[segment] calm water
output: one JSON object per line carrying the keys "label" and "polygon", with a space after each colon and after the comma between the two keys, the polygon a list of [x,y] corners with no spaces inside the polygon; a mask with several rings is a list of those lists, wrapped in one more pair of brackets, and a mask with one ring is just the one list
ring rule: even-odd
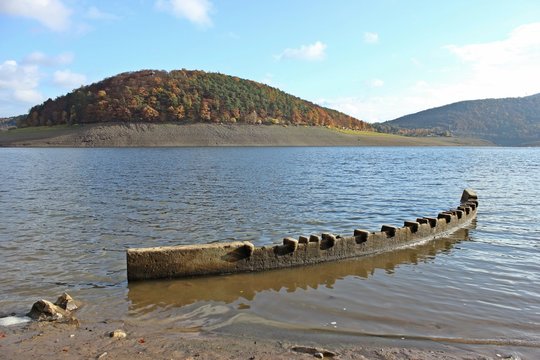
{"label": "calm water", "polygon": [[[86,303],[78,316],[83,318],[121,318],[127,322],[159,326],[172,332],[218,329],[244,324],[348,335],[373,335],[532,346],[540,345],[540,149],[470,148],[166,148],[158,149],[0,149],[0,314],[25,313],[37,298],[54,298],[65,290]],[[169,245],[231,240],[250,240],[259,245],[279,242],[282,237],[324,232],[350,234],[356,227],[376,231],[382,223],[401,225],[403,221],[431,215],[457,205],[463,188],[472,187],[480,194],[478,222],[446,239],[378,256],[299,269],[209,278],[127,284],[125,270],[125,249],[129,247]]]}

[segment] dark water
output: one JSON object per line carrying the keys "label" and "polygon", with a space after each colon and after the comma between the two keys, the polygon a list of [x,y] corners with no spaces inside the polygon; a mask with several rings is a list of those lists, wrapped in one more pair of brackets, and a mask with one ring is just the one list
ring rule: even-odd
{"label": "dark water", "polygon": [[[160,149],[0,149],[0,314],[25,313],[37,298],[53,298],[65,290],[87,303],[78,316],[85,318],[121,318],[127,322],[159,326],[171,332],[223,328],[236,324],[263,325],[309,332],[328,332],[338,336],[371,335],[493,344],[540,346],[540,149],[476,148],[168,148]],[[169,245],[231,240],[251,240],[257,245],[279,242],[283,237],[325,232],[349,234],[357,227],[376,231],[381,224],[401,225],[403,221],[434,214],[457,205],[463,188],[473,187],[481,197],[478,218],[474,225],[445,239],[379,256],[298,269],[197,279],[126,284],[124,249],[131,247]]]}

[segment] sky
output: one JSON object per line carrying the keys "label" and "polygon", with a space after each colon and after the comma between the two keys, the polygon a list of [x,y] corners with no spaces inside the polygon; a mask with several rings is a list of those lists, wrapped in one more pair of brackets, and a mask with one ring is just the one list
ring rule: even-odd
{"label": "sky", "polygon": [[93,0],[0,0],[0,117],[24,114],[34,105],[122,72],[149,69],[169,70],[184,69],[217,72],[265,83],[299,97],[370,122],[386,121],[408,114],[462,100],[525,96],[540,93],[540,1],[536,0],[369,0]]}

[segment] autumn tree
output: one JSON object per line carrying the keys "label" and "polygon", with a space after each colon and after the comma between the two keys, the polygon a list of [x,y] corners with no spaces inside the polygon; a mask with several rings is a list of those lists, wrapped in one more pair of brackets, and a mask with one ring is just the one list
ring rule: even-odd
{"label": "autumn tree", "polygon": [[370,125],[334,110],[328,109],[287,94],[275,88],[251,81],[216,73],[183,70],[171,71],[142,70],[142,71],[122,73],[94,84],[84,86],[54,100],[49,99],[42,104],[32,108],[23,123],[30,126],[116,121],[197,121],[263,123],[271,124],[286,123],[341,127],[357,129],[371,129]]}

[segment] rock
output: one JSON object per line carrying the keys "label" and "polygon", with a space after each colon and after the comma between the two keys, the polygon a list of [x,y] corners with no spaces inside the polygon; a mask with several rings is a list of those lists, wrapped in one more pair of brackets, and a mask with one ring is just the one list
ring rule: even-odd
{"label": "rock", "polygon": [[78,306],[70,295],[66,293],[64,293],[56,300],[55,304],[65,310],[69,311],[73,311],[79,308],[78,307]]}
{"label": "rock", "polygon": [[67,319],[69,319],[69,312],[54,304],[49,301],[42,299],[33,304],[31,311],[26,315],[34,320],[43,321],[57,321]]}
{"label": "rock", "polygon": [[124,331],[120,329],[117,329],[111,332],[110,332],[109,336],[112,338],[116,338],[120,339],[121,338],[125,338],[127,335]]}
{"label": "rock", "polygon": [[73,325],[79,325],[78,320],[71,315],[71,311],[77,309],[78,307],[72,297],[66,293],[64,293],[54,303],[42,299],[33,304],[31,311],[26,316],[38,321],[60,321],[69,323]]}
{"label": "rock", "polygon": [[314,348],[315,347],[296,346],[290,349],[292,350],[292,351],[300,353],[310,354],[317,358],[321,359],[326,358],[333,358],[338,356],[338,354],[327,350]]}

